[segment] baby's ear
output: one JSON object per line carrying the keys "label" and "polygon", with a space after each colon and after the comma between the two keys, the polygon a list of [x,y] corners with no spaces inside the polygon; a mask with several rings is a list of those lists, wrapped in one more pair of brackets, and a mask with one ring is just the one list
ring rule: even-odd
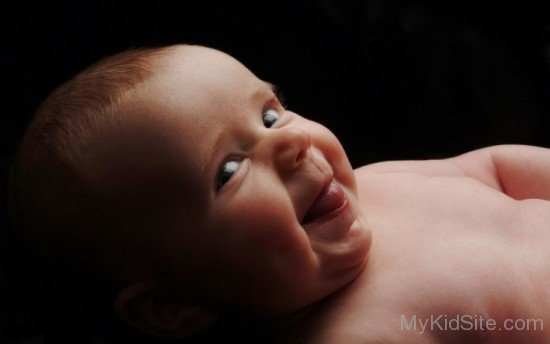
{"label": "baby's ear", "polygon": [[154,284],[149,281],[132,283],[122,290],[117,296],[114,303],[115,312],[121,319],[133,327],[155,337],[174,339],[187,337],[207,330],[213,326],[217,318],[216,312],[204,308],[198,305],[191,305],[174,302],[170,302],[167,298],[160,295],[158,291],[154,289]]}

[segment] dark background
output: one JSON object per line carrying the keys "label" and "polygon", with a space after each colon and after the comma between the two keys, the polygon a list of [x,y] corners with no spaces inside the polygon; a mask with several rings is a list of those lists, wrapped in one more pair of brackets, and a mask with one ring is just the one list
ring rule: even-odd
{"label": "dark background", "polygon": [[20,1],[2,10],[1,32],[6,35],[1,54],[1,79],[5,89],[1,94],[2,114],[2,166],[6,165],[24,128],[38,104],[57,86],[100,58],[131,47],[169,44],[179,42],[202,44],[223,50],[239,59],[261,78],[277,84],[282,90],[290,109],[321,122],[333,130],[341,140],[355,167],[378,160],[440,157],[487,145],[503,143],[550,145],[549,97],[550,85],[550,13],[538,2],[497,3],[473,1],[450,1],[443,5],[435,1],[314,1],[253,2],[171,1],[161,3],[141,1],[42,2]]}
{"label": "dark background", "polygon": [[221,2],[203,1],[125,1],[41,2],[22,1],[2,5],[0,13],[0,33],[3,37],[0,54],[0,79],[2,83],[0,121],[2,185],[15,147],[36,107],[54,88],[97,60],[131,47],[155,46],[180,42],[207,45],[227,52],[242,62],[261,78],[280,86],[290,109],[326,125],[340,138],[354,167],[381,160],[440,158],[493,144],[514,143],[550,146],[550,16],[542,1],[502,2],[480,1],[399,1],[370,0],[359,1],[290,1]]}

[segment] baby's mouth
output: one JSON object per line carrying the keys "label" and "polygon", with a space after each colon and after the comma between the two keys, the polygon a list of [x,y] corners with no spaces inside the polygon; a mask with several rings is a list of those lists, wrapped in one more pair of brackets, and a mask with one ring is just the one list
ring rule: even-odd
{"label": "baby's mouth", "polygon": [[348,200],[342,188],[332,178],[325,186],[315,200],[304,217],[301,222],[302,225],[307,225],[314,222],[324,222],[338,215],[343,208],[348,204]]}

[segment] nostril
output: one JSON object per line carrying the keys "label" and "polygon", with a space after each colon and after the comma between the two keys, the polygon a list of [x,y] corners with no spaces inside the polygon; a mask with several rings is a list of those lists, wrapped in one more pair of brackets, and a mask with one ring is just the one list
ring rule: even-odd
{"label": "nostril", "polygon": [[297,156],[296,157],[296,163],[300,163],[301,161],[305,159],[307,152],[307,150],[303,149],[305,150],[300,150]]}
{"label": "nostril", "polygon": [[286,128],[271,131],[272,135],[269,136],[267,147],[272,150],[274,161],[276,168],[285,173],[294,171],[301,166],[302,162],[308,158],[308,152],[311,148],[311,137],[303,131],[296,128]]}

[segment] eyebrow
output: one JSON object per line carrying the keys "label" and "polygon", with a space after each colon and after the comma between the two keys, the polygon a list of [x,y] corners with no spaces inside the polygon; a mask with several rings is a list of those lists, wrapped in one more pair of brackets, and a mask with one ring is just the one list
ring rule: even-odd
{"label": "eyebrow", "polygon": [[279,91],[278,85],[277,87],[276,85],[266,81],[265,82],[269,88],[270,88],[273,93],[277,94]]}
{"label": "eyebrow", "polygon": [[266,81],[265,83],[269,88],[278,100],[279,102],[283,107],[284,108],[286,108],[286,98],[283,94],[279,87],[276,85]]}
{"label": "eyebrow", "polygon": [[266,89],[270,91],[276,95],[278,94],[279,90],[277,86],[271,83],[266,81],[262,81],[262,82],[265,87],[261,87],[252,94],[251,99],[255,99],[263,97],[267,93]]}

